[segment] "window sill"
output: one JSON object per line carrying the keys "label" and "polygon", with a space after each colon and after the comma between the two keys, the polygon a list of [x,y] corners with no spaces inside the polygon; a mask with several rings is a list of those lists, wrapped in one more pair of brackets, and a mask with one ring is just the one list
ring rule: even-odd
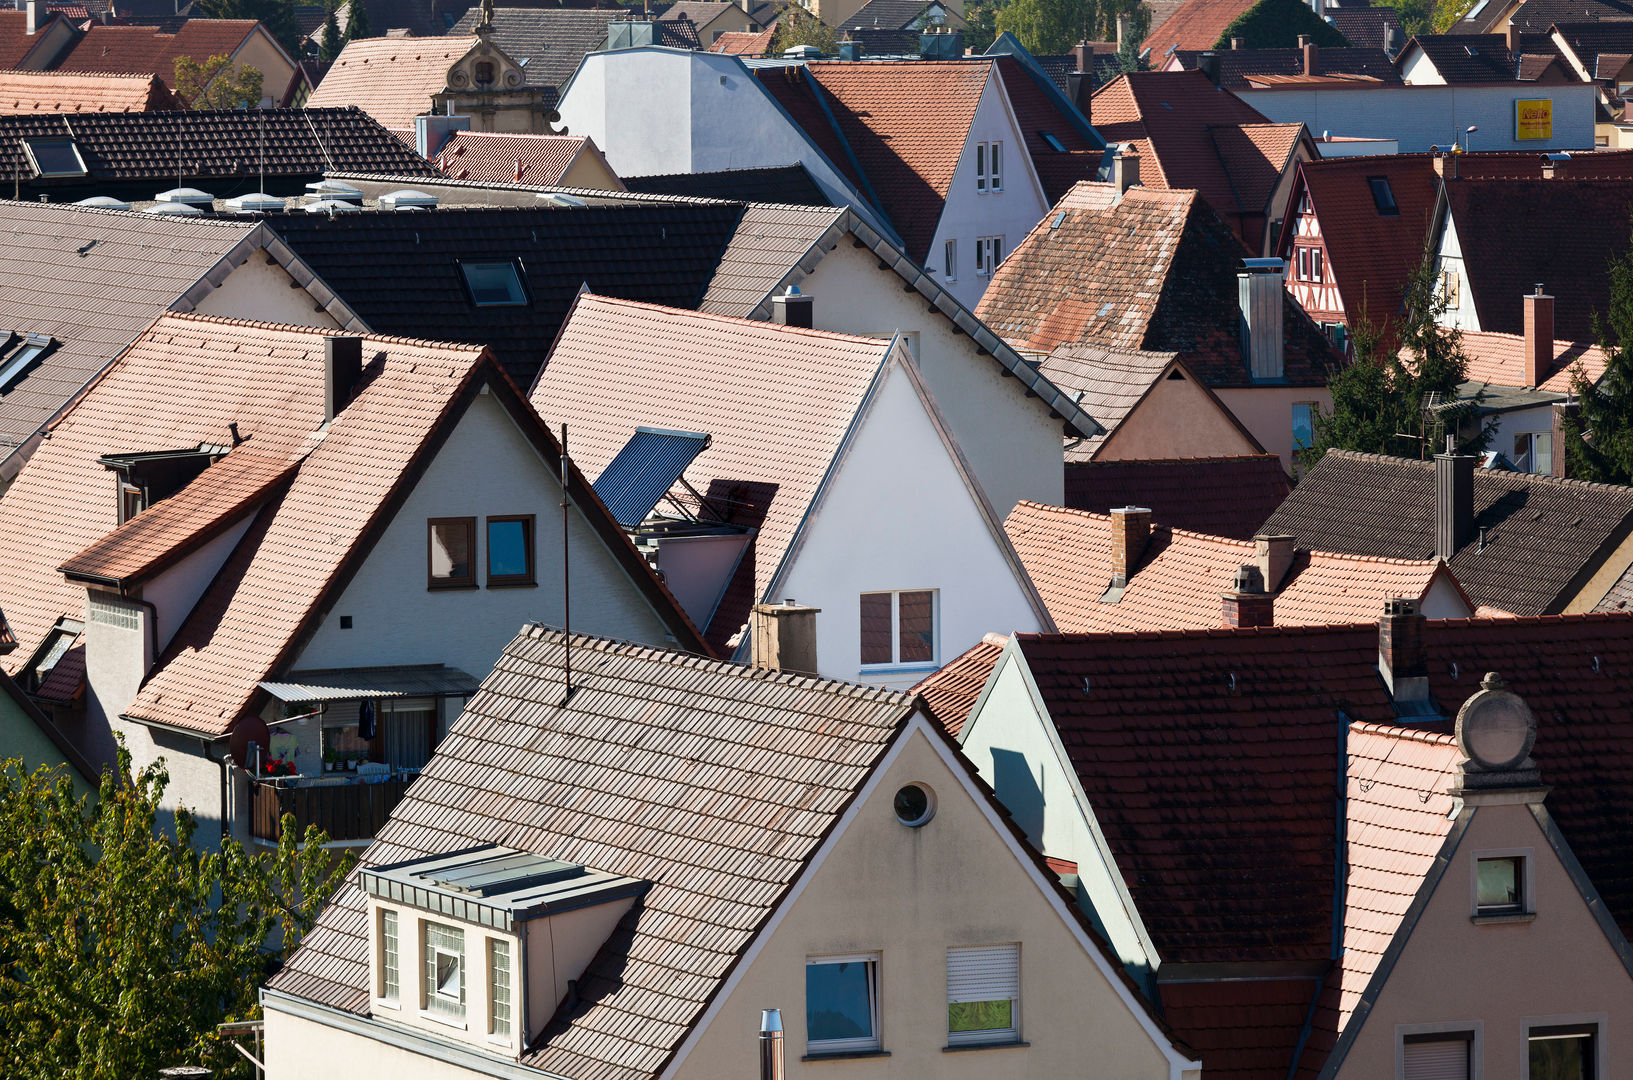
{"label": "window sill", "polygon": [[1478,925],[1517,923],[1529,923],[1534,921],[1536,917],[1536,912],[1516,912],[1512,913],[1477,914],[1470,917],[1471,923]]}
{"label": "window sill", "polygon": [[452,1017],[444,1014],[422,1009],[419,1013],[420,1018],[451,1028],[459,1030],[468,1030],[468,1025],[464,1020]]}
{"label": "window sill", "polygon": [[487,583],[487,589],[528,588],[537,588],[538,584],[536,580],[496,581],[490,579]]}
{"label": "window sill", "polygon": [[1005,1040],[1001,1041],[950,1044],[942,1048],[943,1052],[956,1052],[990,1050],[1012,1048],[1025,1048],[1030,1046],[1029,1042],[1021,1040]]}
{"label": "window sill", "polygon": [[935,662],[917,662],[904,664],[892,664],[860,665],[858,674],[865,676],[886,675],[900,673],[927,673],[939,670],[941,665]]}
{"label": "window sill", "polygon": [[801,1057],[801,1062],[808,1062],[888,1057],[891,1056],[891,1052],[880,1049],[870,1050],[840,1051],[808,1053]]}
{"label": "window sill", "polygon": [[431,592],[476,591],[479,587],[474,583],[457,583],[455,584],[428,584],[427,590]]}
{"label": "window sill", "polygon": [[372,1004],[375,1009],[388,1009],[394,1011],[401,1011],[401,1006],[400,1002],[376,998]]}

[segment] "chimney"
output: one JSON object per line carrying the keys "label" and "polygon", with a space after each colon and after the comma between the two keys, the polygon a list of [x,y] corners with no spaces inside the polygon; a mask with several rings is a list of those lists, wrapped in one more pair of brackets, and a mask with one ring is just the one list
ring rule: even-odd
{"label": "chimney", "polygon": [[1130,149],[1125,149],[1115,154],[1112,164],[1112,178],[1119,195],[1127,192],[1130,187],[1140,185],[1140,158]]}
{"label": "chimney", "polygon": [[1287,535],[1273,535],[1259,534],[1254,537],[1255,549],[1255,562],[1267,592],[1274,593],[1280,590],[1294,557],[1296,549],[1295,537]]}
{"label": "chimney", "polygon": [[1220,65],[1220,59],[1214,51],[1205,51],[1200,56],[1198,62],[1198,68],[1209,80],[1215,87],[1219,87],[1221,78]]}
{"label": "chimney", "polygon": [[1093,74],[1085,72],[1072,72],[1067,75],[1070,96],[1084,118],[1088,120],[1091,116],[1092,98],[1095,87]]}
{"label": "chimney", "polygon": [[1138,562],[1149,540],[1152,511],[1148,508],[1129,506],[1110,509],[1112,538],[1112,588],[1126,587],[1131,572]]}
{"label": "chimney", "polygon": [[1517,57],[1521,52],[1521,33],[1520,29],[1511,18],[1506,28],[1506,45],[1509,51]]}
{"label": "chimney", "polygon": [[1119,52],[1123,50],[1131,30],[1131,15],[1125,11],[1116,17],[1116,42]]}
{"label": "chimney", "polygon": [[1085,41],[1080,41],[1072,50],[1077,72],[1088,74],[1093,72],[1092,50]]}
{"label": "chimney", "polygon": [[763,1009],[759,1038],[760,1058],[759,1080],[785,1080],[785,1063],[782,1020],[778,1009]]}
{"label": "chimney", "polygon": [[1303,60],[1303,74],[1307,77],[1319,76],[1321,72],[1319,45],[1305,37],[1302,44]]}
{"label": "chimney", "polygon": [[31,36],[35,34],[39,28],[42,4],[40,0],[26,0],[26,34]]}
{"label": "chimney", "polygon": [[1239,324],[1241,352],[1251,378],[1256,381],[1271,381],[1285,378],[1283,317],[1285,288],[1283,259],[1275,258],[1246,258],[1239,272]]}
{"label": "chimney", "polygon": [[755,604],[753,611],[751,645],[751,662],[754,667],[771,671],[814,675],[818,672],[817,659],[816,616],[822,609],[799,605],[791,598],[779,604]]}
{"label": "chimney", "polygon": [[1238,36],[1233,36],[1230,40],[1230,49],[1233,51],[1239,51],[1242,47],[1242,38]]}
{"label": "chimney", "polygon": [[355,336],[332,336],[325,336],[325,358],[324,367],[325,389],[325,421],[332,421],[351,400],[361,376],[362,362],[362,338]]}
{"label": "chimney", "polygon": [[1236,572],[1231,590],[1222,595],[1222,623],[1225,628],[1244,628],[1269,627],[1273,625],[1274,596],[1266,590],[1259,566],[1245,563]]}
{"label": "chimney", "polygon": [[1436,495],[1436,556],[1443,561],[1450,561],[1455,552],[1470,540],[1473,530],[1473,481],[1476,458],[1449,452],[1455,438],[1448,436],[1448,453],[1436,455],[1434,459]]}
{"label": "chimney", "polygon": [[1567,416],[1575,416],[1579,413],[1580,403],[1574,400],[1555,403],[1552,407],[1552,457],[1550,474],[1558,479],[1567,477],[1566,447],[1564,422]]}
{"label": "chimney", "polygon": [[1571,159],[1569,153],[1550,153],[1545,156],[1542,167],[1542,178],[1549,180],[1565,177]]}
{"label": "chimney", "polygon": [[1307,49],[1311,42],[1311,36],[1306,34],[1304,35],[1298,35],[1297,40],[1298,49]]}
{"label": "chimney", "polygon": [[754,0],[738,0],[738,5],[745,14],[751,14],[754,6]]}
{"label": "chimney", "polygon": [[1384,31],[1384,48],[1389,59],[1394,60],[1402,48],[1400,28],[1385,26]]}
{"label": "chimney", "polygon": [[784,294],[773,296],[773,322],[780,325],[809,329],[813,327],[814,302],[812,297],[802,293],[798,286],[790,285]]}
{"label": "chimney", "polygon": [[1524,297],[1524,386],[1535,388],[1550,375],[1554,360],[1554,297],[1543,293],[1543,283],[1537,283],[1533,294]]}
{"label": "chimney", "polygon": [[1384,611],[1379,623],[1379,671],[1396,702],[1427,700],[1428,695],[1427,654],[1423,639],[1424,618],[1420,613],[1417,599],[1393,598],[1385,601]]}
{"label": "chimney", "polygon": [[838,43],[838,58],[842,61],[857,61],[862,58],[863,50],[863,43],[848,36]]}
{"label": "chimney", "polygon": [[1433,167],[1436,175],[1446,180],[1455,180],[1459,178],[1458,154],[1455,150],[1447,152],[1440,152],[1437,147],[1432,147],[1430,151],[1433,155]]}

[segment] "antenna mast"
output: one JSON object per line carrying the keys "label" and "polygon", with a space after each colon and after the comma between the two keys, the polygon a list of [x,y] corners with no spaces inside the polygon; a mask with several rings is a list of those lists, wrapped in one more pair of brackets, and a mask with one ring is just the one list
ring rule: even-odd
{"label": "antenna mast", "polygon": [[562,553],[564,616],[563,622],[564,636],[564,666],[565,692],[560,705],[564,708],[573,695],[571,651],[570,560],[569,546],[570,500],[568,488],[570,468],[570,461],[567,448],[567,427],[565,423],[561,427],[560,481],[562,490]]}

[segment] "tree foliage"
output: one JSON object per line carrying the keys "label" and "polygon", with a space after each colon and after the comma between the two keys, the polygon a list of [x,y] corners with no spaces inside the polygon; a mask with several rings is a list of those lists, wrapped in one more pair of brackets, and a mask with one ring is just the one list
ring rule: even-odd
{"label": "tree foliage", "polygon": [[319,48],[319,60],[324,63],[331,63],[340,55],[345,43],[338,25],[336,0],[327,0],[325,7],[325,17],[322,27],[322,38]]}
{"label": "tree foliage", "polygon": [[1296,48],[1299,36],[1308,35],[1313,43],[1322,47],[1347,47],[1350,43],[1336,28],[1315,14],[1309,5],[1301,0],[1260,0],[1229,24],[1215,43],[1215,48],[1229,48],[1232,38],[1241,38],[1243,48]]}
{"label": "tree foliage", "polygon": [[1149,9],[1136,0],[1008,0],[997,9],[996,30],[1013,34],[1033,54],[1058,54],[1068,51],[1080,41],[1106,41],[1115,39],[1118,15],[1130,15],[1133,28],[1128,36],[1134,39],[1136,49],[1145,36],[1140,27],[1149,27]]}
{"label": "tree foliage", "polygon": [[129,776],[129,756],[121,745],[118,771],[103,774],[98,797],[77,799],[65,768],[29,771],[15,758],[0,767],[0,959],[0,1074],[12,1080],[120,1080],[156,1076],[159,1067],[200,1063],[222,1074],[243,1074],[245,1062],[215,1034],[216,1024],[258,1016],[257,989],[307,930],[347,867],[314,828],[297,844],[292,817],[276,852],[251,854],[229,839],[216,854],[193,846],[196,821],[184,811],[176,813],[174,834],[163,827],[160,800],[168,779],[161,762]]}
{"label": "tree foliage", "polygon": [[781,13],[771,47],[773,53],[779,54],[789,49],[804,45],[813,46],[827,56],[837,55],[838,41],[835,30],[801,7],[790,3]]}
{"label": "tree foliage", "polygon": [[223,55],[212,56],[201,64],[189,56],[177,56],[174,65],[174,88],[177,95],[193,110],[258,108],[263,95],[263,77],[261,71],[246,65],[235,68],[230,57]]}
{"label": "tree foliage", "polygon": [[214,19],[258,20],[292,58],[299,59],[304,53],[303,39],[295,13],[296,0],[197,0],[192,9],[193,15]]}
{"label": "tree foliage", "polygon": [[1391,3],[1380,5],[1393,8],[1406,38],[1422,33],[1432,32],[1431,21],[1435,13],[1435,5],[1433,0],[1392,0]]}
{"label": "tree foliage", "polygon": [[973,52],[978,54],[983,53],[993,44],[997,35],[997,15],[1002,5],[998,0],[970,0],[965,9],[964,16],[967,25],[963,32],[965,45]]}
{"label": "tree foliage", "polygon": [[1405,296],[1406,314],[1395,328],[1401,347],[1394,349],[1363,308],[1350,327],[1352,358],[1329,379],[1332,411],[1316,410],[1312,446],[1299,455],[1302,465],[1313,465],[1327,449],[1343,449],[1400,456],[1429,456],[1443,448],[1445,435],[1458,435],[1460,452],[1481,452],[1489,441],[1491,429],[1468,422],[1479,395],[1455,409],[1425,413],[1430,394],[1438,394],[1441,401],[1453,400],[1466,379],[1467,359],[1462,348],[1461,331],[1438,323],[1448,308],[1448,299],[1427,259],[1409,278]]}
{"label": "tree foliage", "polygon": [[347,41],[369,38],[373,36],[370,27],[365,3],[361,0],[347,0],[347,14],[348,18],[345,36]]}
{"label": "tree foliage", "polygon": [[1571,392],[1580,399],[1578,408],[1566,412],[1561,429],[1568,476],[1579,479],[1620,484],[1633,484],[1633,245],[1627,252],[1612,260],[1608,268],[1609,281],[1608,314],[1594,314],[1594,334],[1607,361],[1605,372],[1597,384],[1590,382],[1580,364],[1572,376]]}

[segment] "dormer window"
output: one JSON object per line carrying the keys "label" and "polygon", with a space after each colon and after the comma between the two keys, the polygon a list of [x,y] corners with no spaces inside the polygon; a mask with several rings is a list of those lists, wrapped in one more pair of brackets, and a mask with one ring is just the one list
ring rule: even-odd
{"label": "dormer window", "polygon": [[528,302],[517,263],[513,260],[500,262],[463,262],[459,264],[472,304],[478,307],[525,306]]}
{"label": "dormer window", "polygon": [[465,981],[464,960],[465,950],[464,931],[457,927],[428,921],[424,925],[423,953],[426,965],[424,1007],[431,1012],[458,1018],[465,1017]]}
{"label": "dormer window", "polygon": [[88,170],[74,140],[65,138],[29,138],[21,141],[38,178],[88,176]]}
{"label": "dormer window", "polygon": [[0,362],[0,395],[12,390],[27,372],[53,345],[53,339],[46,335],[28,334]]}
{"label": "dormer window", "polygon": [[121,525],[146,509],[182,490],[195,479],[209,466],[226,454],[228,448],[203,445],[179,450],[151,451],[106,455],[97,461],[115,474],[118,480],[118,520]]}

